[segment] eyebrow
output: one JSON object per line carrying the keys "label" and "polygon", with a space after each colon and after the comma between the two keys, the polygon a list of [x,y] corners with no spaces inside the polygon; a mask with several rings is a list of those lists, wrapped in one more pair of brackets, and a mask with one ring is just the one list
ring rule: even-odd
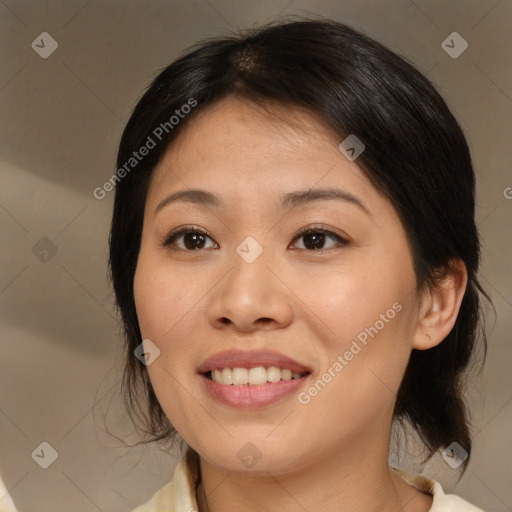
{"label": "eyebrow", "polygon": [[[330,187],[331,188],[313,189],[291,192],[284,194],[281,198],[281,208],[295,208],[306,204],[312,202],[323,200],[335,200],[344,202],[355,205],[371,217],[371,213],[361,200],[347,191],[338,188]],[[220,208],[224,205],[220,195],[204,190],[198,189],[191,189],[189,190],[184,190],[173,193],[163,199],[158,205],[155,210],[154,215],[167,206],[171,204],[179,201],[216,208]]]}

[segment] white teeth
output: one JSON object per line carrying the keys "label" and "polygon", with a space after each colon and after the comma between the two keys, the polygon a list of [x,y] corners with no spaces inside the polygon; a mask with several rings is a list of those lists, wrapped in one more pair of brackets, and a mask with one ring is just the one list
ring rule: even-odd
{"label": "white teeth", "polygon": [[211,371],[211,379],[218,383],[226,385],[261,385],[270,382],[278,382],[282,380],[286,381],[300,378],[304,374],[297,372],[293,372],[288,369],[282,369],[275,367],[266,368],[262,366],[258,366],[249,369],[245,368],[236,367],[232,369],[230,368],[216,369]]}
{"label": "white teeth", "polygon": [[247,369],[245,368],[233,368],[233,384],[236,385],[243,385],[248,383],[249,381],[249,373]]}
{"label": "white teeth", "polygon": [[277,382],[281,380],[281,369],[280,369],[276,367],[271,367],[267,369],[267,381],[270,382]]}
{"label": "white teeth", "polygon": [[229,368],[224,368],[222,371],[221,378],[222,376],[222,382],[229,385],[233,384],[233,371]]}
{"label": "white teeth", "polygon": [[285,369],[283,369],[281,375],[282,380],[291,380],[292,378],[292,374],[291,370]]}
{"label": "white teeth", "polygon": [[248,375],[248,382],[252,385],[259,385],[267,383],[267,372],[265,368],[261,366],[257,367],[251,368]]}

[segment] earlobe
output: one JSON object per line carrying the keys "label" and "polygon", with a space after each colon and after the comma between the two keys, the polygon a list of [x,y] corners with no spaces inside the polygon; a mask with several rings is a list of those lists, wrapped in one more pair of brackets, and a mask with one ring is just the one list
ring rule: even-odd
{"label": "earlobe", "polygon": [[427,350],[441,343],[450,332],[455,324],[466,288],[467,282],[467,270],[461,259],[451,261],[443,276],[435,285],[425,292],[418,315],[418,321],[412,343],[412,347],[418,350]]}

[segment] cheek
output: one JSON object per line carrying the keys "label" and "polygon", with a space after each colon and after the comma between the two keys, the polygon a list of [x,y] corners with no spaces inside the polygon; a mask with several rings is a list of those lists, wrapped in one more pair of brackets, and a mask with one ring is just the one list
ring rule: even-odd
{"label": "cheek", "polygon": [[180,396],[182,390],[179,383],[189,381],[194,374],[197,362],[191,356],[191,341],[197,337],[200,326],[198,320],[201,305],[208,287],[205,279],[201,279],[178,271],[158,255],[141,251],[134,279],[134,293],[137,315],[142,338],[151,340],[160,350],[159,358],[147,368],[155,392],[166,413],[174,419],[179,409],[188,410],[189,404],[185,401],[188,395]]}
{"label": "cheek", "polygon": [[325,325],[327,333],[323,339],[327,356],[322,362],[322,371],[337,375],[330,387],[332,394],[325,394],[324,398],[334,399],[337,393],[342,392],[346,404],[363,403],[375,403],[383,400],[387,403],[388,399],[398,388],[410,354],[411,347],[412,311],[414,296],[411,292],[416,284],[413,269],[400,259],[373,259],[361,259],[325,276],[315,275],[311,282],[317,283],[313,290],[302,287],[301,297],[307,296],[306,303],[311,305],[315,325]]}
{"label": "cheek", "polygon": [[415,282],[405,272],[363,261],[359,264],[355,264],[322,274],[310,275],[307,282],[315,284],[307,287],[303,284],[295,287],[298,296],[302,297],[305,304],[316,319],[318,324],[324,324],[331,346],[340,345],[355,338],[360,334],[364,340],[365,329],[376,325],[378,331],[390,330],[390,326],[396,329],[396,324],[402,321],[400,311],[410,299],[408,293]]}
{"label": "cheek", "polygon": [[191,427],[184,418],[195,418],[198,413],[188,393],[183,393],[183,383],[189,381],[193,365],[182,364],[189,360],[190,348],[186,342],[195,327],[192,311],[200,296],[200,290],[185,278],[176,278],[176,272],[170,273],[168,267],[150,254],[141,250],[134,280],[134,295],[138,320],[143,339],[150,339],[160,350],[159,357],[147,367],[152,386],[165,413],[175,428],[187,432]]}
{"label": "cheek", "polygon": [[167,302],[171,299],[163,293],[164,289],[158,277],[155,273],[150,273],[145,271],[145,266],[139,264],[135,275],[134,286],[134,294],[137,316],[141,332],[143,339],[149,338],[153,341],[159,340],[162,336],[166,319],[165,313],[169,306]]}
{"label": "cheek", "polygon": [[134,280],[134,295],[137,315],[142,336],[153,340],[160,346],[178,324],[197,303],[201,293],[194,285],[194,281],[188,281],[183,279],[175,272],[170,271],[168,266],[141,251]]}

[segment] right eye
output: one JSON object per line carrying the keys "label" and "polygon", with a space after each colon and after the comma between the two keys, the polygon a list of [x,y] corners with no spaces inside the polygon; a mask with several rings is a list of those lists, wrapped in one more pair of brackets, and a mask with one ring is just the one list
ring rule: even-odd
{"label": "right eye", "polygon": [[[168,235],[162,245],[173,250],[180,250],[188,252],[200,250],[204,249],[206,244],[206,240],[208,239],[213,241],[206,231],[192,226],[186,226],[177,229]],[[213,245],[217,245],[215,241]],[[205,247],[208,248],[213,248],[211,247]]]}

